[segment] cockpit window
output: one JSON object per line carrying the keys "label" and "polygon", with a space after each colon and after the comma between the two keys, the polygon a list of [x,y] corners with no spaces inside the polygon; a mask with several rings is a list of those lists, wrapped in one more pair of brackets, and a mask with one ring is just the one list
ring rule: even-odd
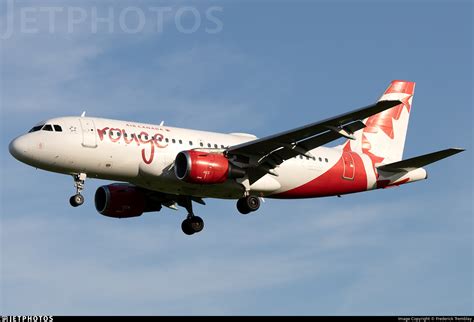
{"label": "cockpit window", "polygon": [[60,125],[53,125],[55,131],[58,132],[62,132],[62,129]]}
{"label": "cockpit window", "polygon": [[52,125],[48,124],[47,124],[41,129],[44,131],[53,131],[53,129]]}
{"label": "cockpit window", "polygon": [[28,132],[30,133],[35,132],[41,130],[41,128],[45,125],[43,124],[35,126]]}

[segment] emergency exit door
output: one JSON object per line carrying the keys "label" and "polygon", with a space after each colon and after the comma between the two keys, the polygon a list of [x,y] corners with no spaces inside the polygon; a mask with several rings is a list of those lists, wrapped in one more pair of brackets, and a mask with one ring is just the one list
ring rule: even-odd
{"label": "emergency exit door", "polygon": [[355,165],[354,160],[352,154],[347,152],[343,152],[343,178],[347,180],[353,180],[355,175]]}

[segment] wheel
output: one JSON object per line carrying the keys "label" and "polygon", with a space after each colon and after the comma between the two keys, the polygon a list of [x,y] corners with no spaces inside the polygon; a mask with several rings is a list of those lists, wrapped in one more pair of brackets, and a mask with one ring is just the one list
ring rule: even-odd
{"label": "wheel", "polygon": [[245,202],[245,198],[242,198],[237,201],[237,208],[240,213],[245,215],[250,213],[250,211],[247,206],[246,208]]}
{"label": "wheel", "polygon": [[195,234],[202,231],[204,227],[204,222],[201,217],[195,216],[194,216],[189,219],[190,225]]}
{"label": "wheel", "polygon": [[195,233],[192,228],[189,219],[185,219],[182,223],[181,227],[184,234],[185,233],[187,235],[191,235]]}
{"label": "wheel", "polygon": [[77,207],[83,204],[84,202],[84,198],[81,194],[77,194],[73,196],[69,199],[71,206],[76,207]]}
{"label": "wheel", "polygon": [[254,196],[248,196],[238,200],[237,205],[238,210],[243,214],[247,214],[254,211],[258,210],[260,206],[260,201],[258,197]]}
{"label": "wheel", "polygon": [[258,210],[260,206],[260,201],[258,197],[254,196],[249,196],[245,198],[245,201],[246,205],[251,212]]}

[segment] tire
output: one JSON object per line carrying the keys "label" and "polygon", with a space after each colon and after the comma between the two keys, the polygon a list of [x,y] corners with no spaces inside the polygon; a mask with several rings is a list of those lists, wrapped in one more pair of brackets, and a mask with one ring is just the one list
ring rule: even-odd
{"label": "tire", "polygon": [[245,198],[242,198],[237,201],[237,208],[240,213],[245,215],[250,213],[250,211],[246,205],[245,200]]}
{"label": "tire", "polygon": [[191,226],[189,219],[185,219],[182,223],[181,226],[183,233],[187,235],[193,235],[195,233]]}
{"label": "tire", "polygon": [[83,204],[84,202],[84,198],[81,194],[77,194],[73,196],[72,196],[69,201],[71,206],[73,207],[77,207]]}
{"label": "tire", "polygon": [[195,216],[194,216],[189,219],[191,229],[195,232],[193,233],[197,233],[202,231],[204,227],[204,222],[201,217]]}
{"label": "tire", "polygon": [[247,208],[250,212],[253,212],[259,209],[260,205],[260,200],[258,197],[254,196],[249,196],[244,199],[245,200],[245,204]]}

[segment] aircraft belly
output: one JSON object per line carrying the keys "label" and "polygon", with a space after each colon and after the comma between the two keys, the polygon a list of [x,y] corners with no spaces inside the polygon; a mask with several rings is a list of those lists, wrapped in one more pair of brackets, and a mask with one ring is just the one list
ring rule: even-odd
{"label": "aircraft belly", "polygon": [[203,185],[186,183],[174,177],[163,175],[162,176],[152,177],[139,176],[131,182],[137,185],[150,190],[171,194],[182,195],[186,195],[205,198],[208,197],[212,198],[231,199],[236,199],[242,197],[244,191],[241,185],[231,180],[221,184],[213,184]]}

